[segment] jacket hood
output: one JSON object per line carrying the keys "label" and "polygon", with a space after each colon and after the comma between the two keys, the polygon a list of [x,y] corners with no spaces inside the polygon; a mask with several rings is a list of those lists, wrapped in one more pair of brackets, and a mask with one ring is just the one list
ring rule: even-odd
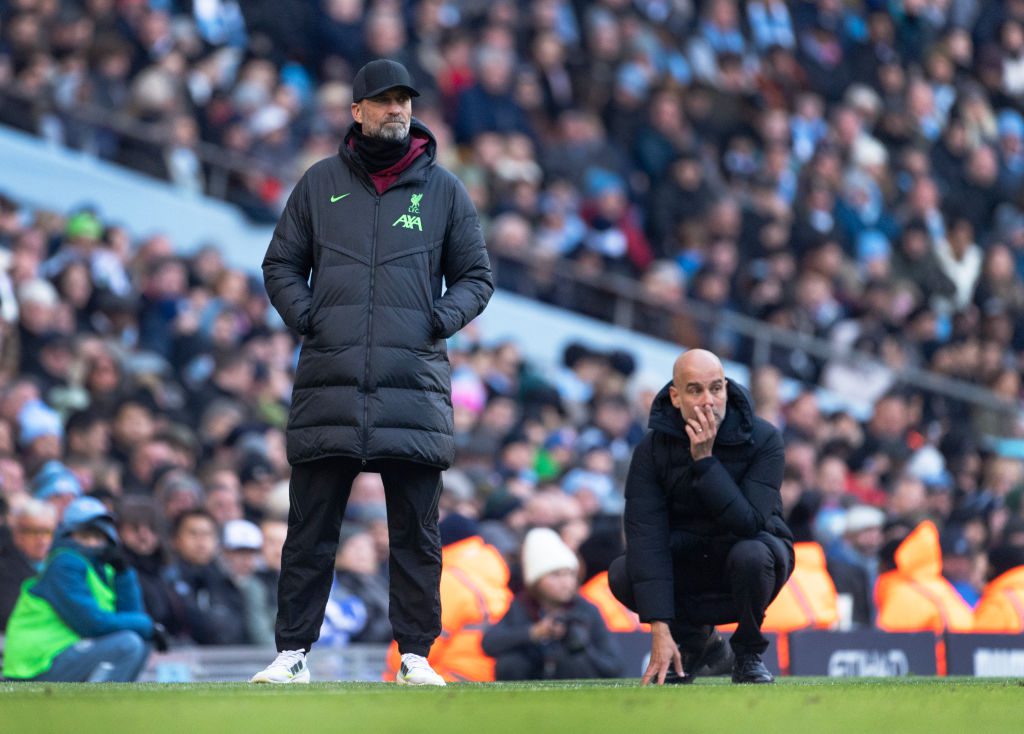
{"label": "jacket hood", "polygon": [[942,561],[939,534],[935,525],[930,521],[924,521],[917,526],[899,545],[895,553],[896,568],[904,576],[919,580],[940,577],[942,569]]}
{"label": "jacket hood", "polygon": [[[427,139],[427,148],[419,158],[425,161],[428,167],[436,164],[437,142],[432,132],[421,122],[417,118],[413,117],[410,124],[410,136]],[[364,167],[350,147],[350,141],[356,130],[357,123],[353,122],[349,127],[339,147],[339,155],[350,167],[365,173]]]}
{"label": "jacket hood", "polygon": [[985,589],[985,593],[996,592],[1001,592],[1005,590],[1024,588],[1024,566],[1017,566],[1005,572],[991,580]]}
{"label": "jacket hood", "polygon": [[[726,384],[727,392],[727,401],[726,416],[715,440],[724,444],[741,444],[751,440],[754,424],[753,402],[748,390],[730,379]],[[669,395],[670,381],[659,392],[652,404],[648,426],[650,430],[662,433],[688,442],[684,421],[679,410],[673,406]]]}
{"label": "jacket hood", "polygon": [[47,557],[46,564],[56,555],[62,551],[71,551],[84,558],[102,575],[105,562],[104,560],[108,546],[97,548],[88,548],[80,544],[69,535],[55,536]]}

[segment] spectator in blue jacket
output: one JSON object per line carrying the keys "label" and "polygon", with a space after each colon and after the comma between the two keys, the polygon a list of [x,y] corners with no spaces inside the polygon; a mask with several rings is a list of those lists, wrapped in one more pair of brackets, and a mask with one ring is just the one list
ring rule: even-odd
{"label": "spectator in blue jacket", "polygon": [[150,653],[151,644],[166,650],[164,632],[144,611],[141,594],[135,574],[125,563],[113,518],[102,503],[93,497],[82,497],[71,503],[66,509],[53,546],[39,576],[25,583],[8,624],[3,667],[3,676],[10,679],[54,681],[123,682],[137,679]]}

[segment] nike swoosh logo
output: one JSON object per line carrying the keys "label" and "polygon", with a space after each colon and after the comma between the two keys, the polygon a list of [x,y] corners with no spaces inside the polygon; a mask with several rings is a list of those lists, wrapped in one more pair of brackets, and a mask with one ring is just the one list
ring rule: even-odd
{"label": "nike swoosh logo", "polygon": [[350,195],[350,193],[347,193],[337,196],[332,195],[330,200],[332,204]]}

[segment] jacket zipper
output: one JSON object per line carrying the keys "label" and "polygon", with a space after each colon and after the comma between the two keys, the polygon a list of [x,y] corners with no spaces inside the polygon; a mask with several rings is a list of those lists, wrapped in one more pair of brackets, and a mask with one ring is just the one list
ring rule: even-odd
{"label": "jacket zipper", "polygon": [[370,387],[370,353],[372,345],[372,329],[375,274],[376,267],[375,256],[376,244],[378,236],[379,209],[381,198],[378,194],[375,199],[373,234],[371,242],[368,315],[366,354],[364,365],[364,382],[366,389],[364,395],[363,442],[362,463],[365,467],[368,451],[369,439],[368,411]]}

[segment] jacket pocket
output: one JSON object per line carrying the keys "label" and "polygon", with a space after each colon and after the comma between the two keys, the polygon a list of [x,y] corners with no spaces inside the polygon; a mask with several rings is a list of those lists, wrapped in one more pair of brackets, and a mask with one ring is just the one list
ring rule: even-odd
{"label": "jacket pocket", "polygon": [[[356,250],[336,242],[330,241],[319,236],[317,239],[319,246],[329,251],[357,261],[366,265],[370,265],[370,260],[367,254]],[[321,267],[332,263],[326,259],[321,257]],[[336,258],[330,258],[331,262]]]}
{"label": "jacket pocket", "polygon": [[402,249],[382,256],[375,265],[378,283],[390,282],[399,292],[391,291],[391,303],[408,310],[408,319],[415,319],[420,325],[416,339],[410,344],[414,349],[435,352],[444,351],[435,329],[435,302],[440,297],[441,283],[440,260],[439,256],[442,240],[438,239],[431,242]]}
{"label": "jacket pocket", "polygon": [[[433,241],[419,244],[390,253],[378,259],[377,264],[382,265],[401,258],[407,257],[421,253],[431,252],[441,246],[443,240],[439,238]],[[433,262],[433,257],[431,257],[429,262]],[[432,269],[428,266],[427,270],[428,272]]]}

